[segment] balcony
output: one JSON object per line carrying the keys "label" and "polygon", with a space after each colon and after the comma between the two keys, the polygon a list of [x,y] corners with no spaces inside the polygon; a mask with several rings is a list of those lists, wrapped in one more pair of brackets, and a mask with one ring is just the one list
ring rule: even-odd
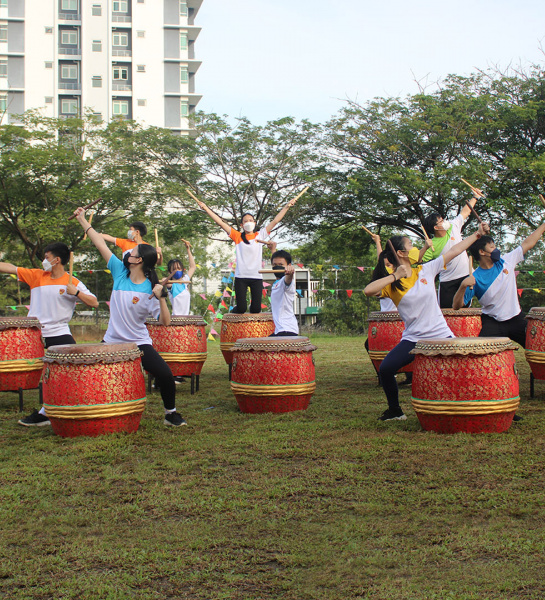
{"label": "balcony", "polygon": [[113,84],[112,82],[112,90],[115,91],[130,91],[132,90],[132,86],[131,84],[114,82]]}
{"label": "balcony", "polygon": [[132,19],[131,15],[113,15],[112,18],[112,22],[125,23],[131,23]]}
{"label": "balcony", "polygon": [[58,50],[58,54],[63,55],[81,55],[81,50],[80,48],[76,48],[60,47]]}
{"label": "balcony", "polygon": [[58,84],[58,88],[64,90],[81,90],[81,83],[79,82],[71,82],[69,83],[65,82],[61,82]]}
{"label": "balcony", "polygon": [[59,20],[74,21],[80,21],[82,16],[78,13],[70,13],[60,12],[59,15]]}
{"label": "balcony", "polygon": [[129,49],[113,49],[112,52],[112,56],[117,57],[131,57],[133,52]]}

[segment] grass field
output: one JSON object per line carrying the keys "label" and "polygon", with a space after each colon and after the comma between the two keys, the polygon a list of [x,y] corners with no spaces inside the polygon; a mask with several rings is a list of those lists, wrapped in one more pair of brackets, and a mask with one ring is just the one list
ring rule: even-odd
{"label": "grass field", "polygon": [[[544,479],[545,383],[536,385],[536,400],[528,399],[528,371],[522,352],[518,351],[523,422],[504,434],[443,436],[422,432],[409,403],[410,389],[402,388],[402,404],[409,417],[406,422],[376,422],[386,404],[362,345],[365,339],[315,336],[318,389],[308,411],[281,415],[241,415],[228,385],[227,370],[217,343],[210,343],[199,394],[189,396],[189,382],[178,386],[177,406],[189,427],[175,430],[164,428],[159,395],[151,395],[137,434],[68,439],[55,436],[50,429],[18,427],[17,396],[0,393],[0,597],[7,599],[67,599],[328,600],[346,599],[403,600],[544,599]],[[26,393],[26,413],[38,401],[35,392]]]}

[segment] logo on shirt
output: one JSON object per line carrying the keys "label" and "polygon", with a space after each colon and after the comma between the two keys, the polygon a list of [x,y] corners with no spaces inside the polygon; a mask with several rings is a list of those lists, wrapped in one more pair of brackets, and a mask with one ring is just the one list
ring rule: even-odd
{"label": "logo on shirt", "polygon": [[451,237],[451,241],[455,241],[455,238],[453,237]]}
{"label": "logo on shirt", "polygon": [[428,283],[426,279],[422,279],[420,280],[423,284],[427,285],[427,283]]}
{"label": "logo on shirt", "polygon": [[137,304],[139,302],[139,298],[138,297],[134,297],[133,296],[132,301],[133,304]]}
{"label": "logo on shirt", "polygon": [[61,295],[65,293],[65,289],[61,288],[59,291],[59,295],[60,293]]}
{"label": "logo on shirt", "polygon": [[503,272],[504,274],[508,275],[509,273],[508,269],[504,269]]}

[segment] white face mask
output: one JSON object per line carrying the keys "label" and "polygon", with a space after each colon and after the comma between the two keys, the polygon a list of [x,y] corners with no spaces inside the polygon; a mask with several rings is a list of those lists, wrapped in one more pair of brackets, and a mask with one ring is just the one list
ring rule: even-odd
{"label": "white face mask", "polygon": [[440,226],[444,231],[448,231],[451,225],[449,221],[445,220],[443,220],[440,225]]}
{"label": "white face mask", "polygon": [[52,270],[53,266],[47,259],[44,259],[42,262],[43,267],[44,271],[49,272]]}
{"label": "white face mask", "polygon": [[129,240],[133,240],[135,235],[135,231],[133,230],[129,230],[128,229],[127,236]]}
{"label": "white face mask", "polygon": [[243,224],[243,226],[244,230],[249,233],[253,232],[255,227],[255,222],[251,221],[248,221]]}

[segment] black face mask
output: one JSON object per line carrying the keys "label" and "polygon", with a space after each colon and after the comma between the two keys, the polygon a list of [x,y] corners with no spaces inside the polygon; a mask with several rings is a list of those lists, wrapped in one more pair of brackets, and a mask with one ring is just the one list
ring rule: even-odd
{"label": "black face mask", "polygon": [[275,273],[274,274],[276,278],[277,279],[281,279],[284,275],[285,267],[277,265],[273,265],[273,269],[276,270],[280,270],[283,272]]}
{"label": "black face mask", "polygon": [[128,253],[123,257],[123,263],[125,267],[129,270],[130,270],[129,266],[131,265],[129,264],[134,264],[129,262],[129,259],[131,255],[132,254]]}

